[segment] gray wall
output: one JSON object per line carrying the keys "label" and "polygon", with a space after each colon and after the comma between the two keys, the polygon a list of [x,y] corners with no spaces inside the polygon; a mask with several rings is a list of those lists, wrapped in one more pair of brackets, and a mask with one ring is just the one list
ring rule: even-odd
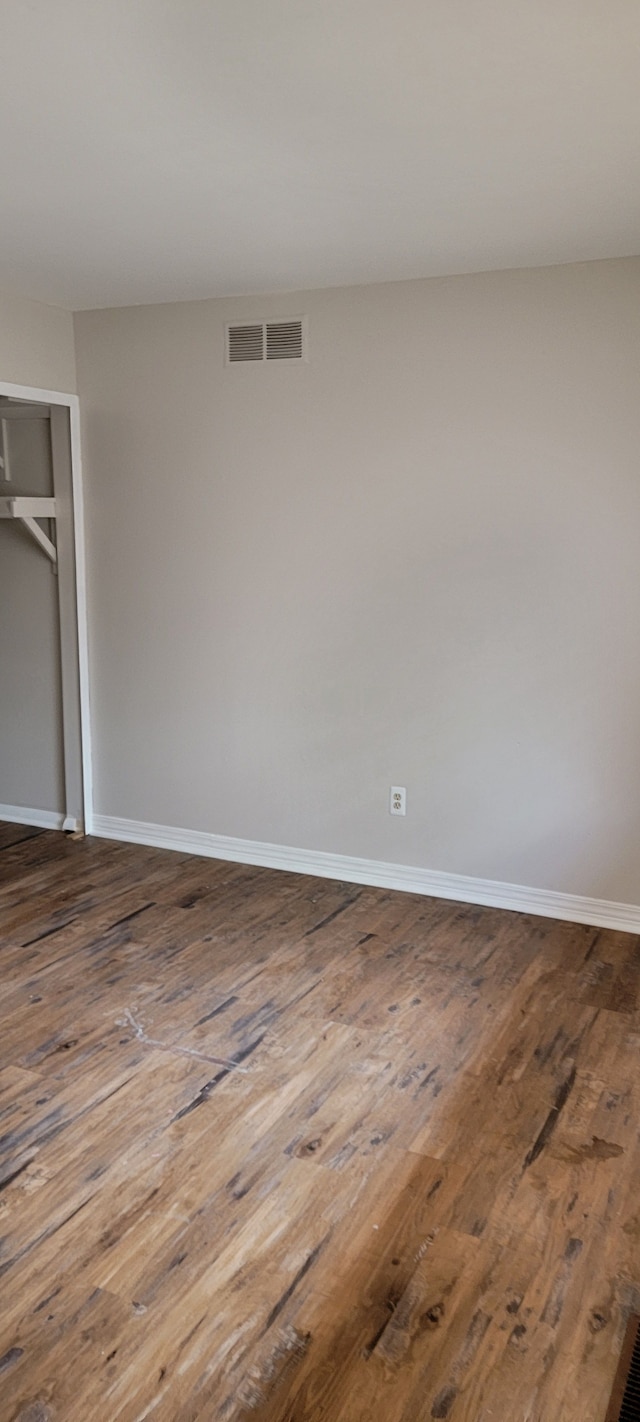
{"label": "gray wall", "polygon": [[[80,313],[75,324],[88,496],[91,655],[97,812],[124,817],[638,903],[640,892],[640,260],[629,260],[281,296]],[[224,321],[305,313],[310,316],[310,364],[223,368]],[[407,819],[389,817],[390,784],[408,787]]]}
{"label": "gray wall", "polygon": [[0,292],[0,381],[59,391],[65,393],[76,393],[76,382],[73,321],[71,313],[39,303],[18,298]]}

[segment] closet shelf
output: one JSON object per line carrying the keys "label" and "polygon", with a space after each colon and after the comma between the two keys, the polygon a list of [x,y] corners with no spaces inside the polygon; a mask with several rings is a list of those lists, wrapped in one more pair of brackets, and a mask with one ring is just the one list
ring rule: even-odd
{"label": "closet shelf", "polygon": [[34,496],[5,496],[0,497],[0,517],[9,518],[23,518],[27,517],[46,518],[56,518],[56,503],[55,498]]}
{"label": "closet shelf", "polygon": [[36,521],[38,519],[56,519],[56,499],[47,497],[3,495],[0,499],[0,518],[18,519],[27,531],[55,566],[57,562],[56,546]]}

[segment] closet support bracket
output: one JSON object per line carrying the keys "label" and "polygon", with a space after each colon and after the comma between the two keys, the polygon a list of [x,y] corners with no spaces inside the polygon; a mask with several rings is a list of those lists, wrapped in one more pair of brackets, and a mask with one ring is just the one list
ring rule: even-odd
{"label": "closet support bracket", "polygon": [[54,498],[16,496],[0,497],[0,518],[9,518],[18,520],[56,568],[57,564],[57,553],[56,546],[36,520],[41,519],[56,519],[56,502]]}
{"label": "closet support bracket", "polygon": [[54,566],[57,565],[57,553],[55,545],[33,517],[25,517],[20,520],[23,526],[51,561]]}

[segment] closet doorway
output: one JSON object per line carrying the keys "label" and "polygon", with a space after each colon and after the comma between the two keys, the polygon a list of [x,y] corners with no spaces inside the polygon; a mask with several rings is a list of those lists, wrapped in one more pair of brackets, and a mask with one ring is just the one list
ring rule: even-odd
{"label": "closet doorway", "polygon": [[78,400],[77,396],[0,382],[0,594],[4,613],[0,625],[0,819],[86,833],[91,827],[91,773],[83,512]]}

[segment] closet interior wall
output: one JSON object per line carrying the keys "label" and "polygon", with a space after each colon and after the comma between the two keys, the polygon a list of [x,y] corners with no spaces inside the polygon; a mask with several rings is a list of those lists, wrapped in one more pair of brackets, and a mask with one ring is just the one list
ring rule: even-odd
{"label": "closet interior wall", "polygon": [[[0,524],[0,599],[4,614],[0,620],[0,677],[2,708],[0,720],[0,804],[22,810],[65,815],[65,781],[58,585],[53,566],[17,520],[1,519]],[[53,469],[50,418],[3,420],[1,454],[6,467],[0,468],[0,492],[13,495],[53,496]],[[4,402],[0,396],[0,417]]]}

